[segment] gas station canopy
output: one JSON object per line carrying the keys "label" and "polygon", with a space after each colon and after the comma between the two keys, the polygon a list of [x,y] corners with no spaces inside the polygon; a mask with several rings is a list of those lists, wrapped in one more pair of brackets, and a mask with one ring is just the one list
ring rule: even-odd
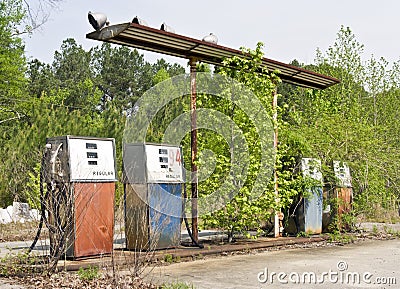
{"label": "gas station canopy", "polygon": [[[131,47],[178,57],[195,60],[216,65],[221,65],[223,60],[234,56],[245,57],[242,51],[181,35],[133,23],[124,23],[105,27],[99,31],[95,31],[86,35],[87,38]],[[340,82],[339,80],[325,75],[320,74],[304,69],[266,58],[264,58],[262,63],[268,71],[272,71],[279,70],[279,76],[283,82],[289,83],[303,87],[319,89],[324,89]]]}

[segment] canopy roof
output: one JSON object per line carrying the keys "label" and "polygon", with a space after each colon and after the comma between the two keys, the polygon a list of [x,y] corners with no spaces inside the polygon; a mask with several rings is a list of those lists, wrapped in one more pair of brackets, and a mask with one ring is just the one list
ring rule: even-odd
{"label": "canopy roof", "polygon": [[[234,56],[245,56],[242,51],[192,38],[185,36],[152,28],[147,26],[131,23],[125,23],[105,27],[101,30],[90,33],[86,35],[87,38],[131,47],[160,53],[188,59],[193,59],[211,64],[220,65],[224,59]],[[280,70],[279,77],[285,82],[304,87],[319,89],[324,89],[340,82],[339,80],[334,78],[280,62],[266,58],[263,58],[262,64],[270,71]]]}

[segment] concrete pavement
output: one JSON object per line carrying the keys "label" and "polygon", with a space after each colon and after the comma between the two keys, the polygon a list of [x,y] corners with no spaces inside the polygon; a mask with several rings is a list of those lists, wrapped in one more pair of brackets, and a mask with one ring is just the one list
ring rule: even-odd
{"label": "concrete pavement", "polygon": [[[211,258],[189,262],[184,262],[153,268],[152,272],[145,276],[147,281],[151,281],[159,284],[179,281],[191,283],[198,289],[203,288],[339,288],[400,288],[400,239],[384,241],[369,240],[343,246],[315,246],[310,244],[309,248],[301,248],[280,250],[276,248],[270,251],[254,254],[252,250],[236,250],[242,253],[232,256],[218,256],[218,252]],[[0,256],[10,252],[15,253],[29,247],[31,242],[13,242],[5,244],[0,242]],[[48,251],[48,242],[40,241],[35,249],[37,253]],[[204,255],[213,248],[201,249],[198,254],[195,248],[182,250],[191,251],[193,256]],[[0,280],[0,289],[23,288],[16,285],[10,285],[4,280]],[[210,232],[202,232],[202,238],[223,238]],[[270,240],[272,247],[281,245],[291,240]],[[252,247],[266,246],[262,240],[253,242]],[[115,245],[123,247],[123,236],[116,239]],[[360,280],[355,284],[345,279],[359,276]],[[365,224],[365,229],[370,232],[376,224]],[[399,224],[395,224],[388,229],[400,231]],[[173,256],[179,256],[179,250],[168,252]],[[337,277],[342,277],[342,281],[336,280],[334,273],[337,273]],[[362,279],[365,273],[369,274],[367,280]],[[383,225],[378,227],[379,231],[385,231]],[[219,246],[218,250],[225,250],[223,246]],[[315,283],[311,278],[315,275]],[[239,248],[241,244],[235,244]]]}
{"label": "concrete pavement", "polygon": [[[369,240],[343,246],[334,246],[314,248],[304,248],[265,252],[254,254],[219,257],[158,267],[146,276],[146,280],[159,284],[179,281],[193,284],[197,289],[206,288],[253,288],[369,288],[400,288],[400,239],[381,241],[373,241]],[[315,283],[311,278],[315,275]]]}

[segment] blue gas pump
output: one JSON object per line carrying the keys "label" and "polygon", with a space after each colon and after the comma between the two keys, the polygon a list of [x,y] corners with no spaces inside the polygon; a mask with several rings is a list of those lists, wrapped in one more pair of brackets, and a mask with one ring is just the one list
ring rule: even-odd
{"label": "blue gas pump", "polygon": [[169,145],[153,144],[141,144],[125,144],[123,153],[124,171],[125,224],[126,248],[130,250],[140,250],[144,249],[148,250],[174,247],[179,245],[181,233],[182,201],[182,193],[184,181],[182,151],[181,147]]}

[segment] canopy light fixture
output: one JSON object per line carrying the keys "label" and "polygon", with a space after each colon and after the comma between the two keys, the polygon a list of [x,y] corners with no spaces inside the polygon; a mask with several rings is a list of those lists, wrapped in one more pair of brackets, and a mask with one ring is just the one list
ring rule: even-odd
{"label": "canopy light fixture", "polygon": [[93,13],[89,11],[88,16],[89,23],[91,24],[93,28],[97,31],[101,30],[105,25],[109,25],[109,22],[107,21],[107,17],[105,14],[97,12]]}
{"label": "canopy light fixture", "polygon": [[135,16],[132,21],[132,23],[141,25],[145,26],[149,26],[148,25],[146,21],[142,19],[137,17],[138,16]]}
{"label": "canopy light fixture", "polygon": [[204,37],[203,37],[202,41],[208,42],[209,43],[216,44],[218,43],[218,39],[217,36],[212,33],[210,33],[210,34]]}
{"label": "canopy light fixture", "polygon": [[170,26],[169,26],[164,22],[163,22],[160,28],[160,30],[168,32],[175,33],[175,30]]}

